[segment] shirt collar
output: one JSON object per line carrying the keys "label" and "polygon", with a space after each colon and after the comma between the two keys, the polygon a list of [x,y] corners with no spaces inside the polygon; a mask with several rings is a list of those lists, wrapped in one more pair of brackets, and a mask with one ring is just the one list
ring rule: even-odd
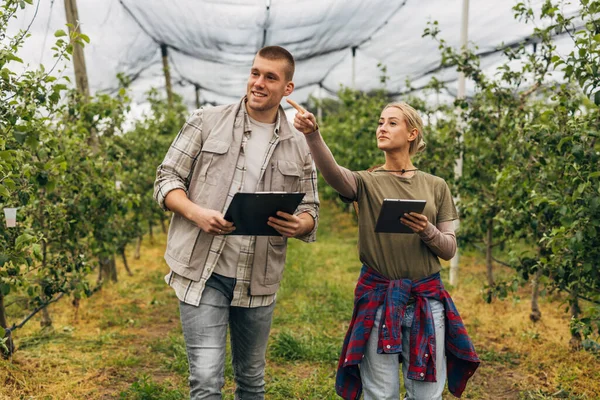
{"label": "shirt collar", "polygon": [[[246,108],[246,104],[247,100],[245,96],[244,98],[243,106],[244,122],[244,132],[247,134],[251,132],[251,124],[249,115]],[[277,117],[275,123],[274,132],[275,137],[279,137],[280,128],[281,124],[281,116],[282,110],[280,106],[277,113]]]}

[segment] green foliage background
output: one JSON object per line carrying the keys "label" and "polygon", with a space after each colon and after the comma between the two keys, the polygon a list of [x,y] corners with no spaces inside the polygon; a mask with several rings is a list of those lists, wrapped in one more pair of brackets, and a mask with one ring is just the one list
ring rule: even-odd
{"label": "green foliage background", "polygon": [[[522,285],[533,274],[540,274],[547,289],[570,292],[572,307],[579,308],[579,300],[585,300],[585,308],[574,313],[573,333],[597,337],[600,323],[600,275],[597,262],[600,257],[600,140],[600,80],[598,72],[600,48],[600,0],[579,0],[579,18],[586,28],[574,31],[575,17],[561,14],[561,1],[546,1],[539,11],[523,1],[513,7],[515,17],[525,21],[542,20],[544,28],[533,28],[537,49],[534,53],[524,45],[504,50],[506,62],[491,77],[485,74],[473,49],[453,49],[444,41],[435,21],[424,32],[439,44],[443,65],[455,67],[475,84],[474,96],[448,105],[430,104],[421,98],[407,95],[404,99],[420,111],[425,122],[427,149],[414,160],[419,169],[444,178],[458,197],[461,216],[460,246],[477,248],[513,267]],[[29,33],[22,31],[1,43],[0,54],[0,206],[18,208],[18,227],[0,229],[0,339],[5,354],[10,352],[9,333],[16,327],[8,322],[2,300],[19,293],[27,296],[27,309],[36,311],[65,294],[75,296],[90,295],[95,289],[89,274],[98,268],[98,261],[122,252],[126,245],[165,218],[152,199],[154,172],[188,113],[179,97],[171,107],[154,89],[148,93],[149,113],[132,127],[125,126],[130,103],[127,80],[121,77],[122,87],[116,95],[99,94],[86,100],[79,96],[62,73],[63,64],[69,61],[74,44],[84,45],[90,40],[84,35],[69,35],[62,30],[55,33],[55,65],[17,73],[14,66],[23,61],[17,56]],[[385,89],[364,93],[342,88],[337,99],[324,102],[323,135],[340,165],[359,171],[383,163],[383,154],[376,148],[375,131],[381,109],[392,100]],[[31,1],[6,0],[0,7],[0,34],[6,36],[8,22]],[[551,38],[565,32],[573,38],[574,50],[565,57],[558,54]],[[504,296],[510,284],[489,279],[487,297]],[[285,355],[289,346],[297,346],[282,333],[277,348]],[[456,180],[454,173],[455,160],[463,154],[463,176]],[[336,198],[335,193],[321,180],[320,191],[322,198]],[[442,91],[441,82],[433,80],[429,92]],[[382,83],[386,83],[384,67]]]}

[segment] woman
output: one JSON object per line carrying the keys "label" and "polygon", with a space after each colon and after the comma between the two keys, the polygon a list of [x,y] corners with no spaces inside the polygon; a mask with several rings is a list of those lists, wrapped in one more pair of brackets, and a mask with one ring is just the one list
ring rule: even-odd
{"label": "woman", "polygon": [[[345,399],[358,399],[363,390],[365,400],[398,399],[400,394],[399,366],[401,362],[407,399],[441,399],[447,376],[450,392],[460,398],[468,380],[479,365],[479,360],[451,299],[440,279],[440,258],[447,260],[454,256],[457,246],[452,222],[458,217],[448,186],[443,179],[420,171],[413,165],[411,157],[424,148],[422,120],[416,111],[406,103],[391,103],[382,110],[376,134],[377,146],[385,155],[385,164],[371,171],[352,172],[338,165],[321,137],[314,115],[288,100],[297,110],[294,127],[304,133],[317,167],[327,182],[347,201],[357,201],[359,210],[359,254],[363,265],[355,293],[355,306],[352,320],[345,339],[336,379],[336,392]],[[422,213],[405,214],[400,221],[416,233],[411,235],[376,233],[374,228],[384,198],[425,199],[426,205]]]}

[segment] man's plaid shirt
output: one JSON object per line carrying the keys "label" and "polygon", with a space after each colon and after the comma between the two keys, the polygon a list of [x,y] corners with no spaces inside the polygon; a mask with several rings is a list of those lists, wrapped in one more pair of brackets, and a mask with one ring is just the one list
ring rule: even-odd
{"label": "man's plaid shirt", "polygon": [[[355,304],[352,320],[346,335],[338,365],[336,380],[336,393],[346,400],[354,400],[359,398],[362,391],[359,365],[363,357],[365,346],[371,333],[379,336],[377,353],[385,354],[397,354],[402,352],[402,330],[401,323],[409,299],[412,295],[416,300],[415,314],[410,335],[410,360],[408,372],[408,379],[430,382],[436,382],[435,359],[435,330],[431,310],[427,303],[429,298],[437,300],[444,304],[446,317],[446,330],[445,339],[447,363],[448,389],[453,395],[460,397],[466,386],[468,380],[478,367],[480,362],[462,321],[449,294],[444,288],[438,273],[417,281],[407,279],[389,280],[365,265],[362,269],[355,291]],[[371,332],[378,307],[383,306],[383,321],[379,332]]]}
{"label": "man's plaid shirt", "polygon": [[[254,258],[254,252],[255,236],[242,236],[239,261],[237,265],[236,284],[231,306],[246,307],[257,307],[270,305],[274,300],[276,295],[254,296],[249,294],[250,280]],[[211,275],[223,250],[227,236],[215,236],[211,245],[209,255],[200,280],[195,282],[171,271],[165,276],[165,280],[174,290],[179,300],[188,304],[198,306],[207,280]],[[219,210],[224,213],[227,209],[234,195],[243,188],[246,171],[246,156],[245,152],[246,144],[251,134],[251,127],[248,114],[242,104],[242,111],[244,115],[244,135],[242,139],[241,148],[233,178],[223,210]],[[279,131],[281,120],[280,114],[278,114],[274,130],[274,134],[269,143],[262,164],[259,177],[263,176],[273,152],[279,141]],[[316,170],[313,164],[312,174],[301,178],[301,191],[309,194],[305,198],[318,199]],[[307,211],[315,220],[315,229],[308,235],[299,239],[308,242],[315,240],[318,215],[315,206],[304,201],[299,205],[296,215]],[[196,119],[193,126],[186,122],[181,131],[188,130],[190,135],[197,135],[197,138],[191,137],[186,141],[200,140],[201,128],[201,122]],[[181,156],[194,157],[184,153],[180,152]]]}

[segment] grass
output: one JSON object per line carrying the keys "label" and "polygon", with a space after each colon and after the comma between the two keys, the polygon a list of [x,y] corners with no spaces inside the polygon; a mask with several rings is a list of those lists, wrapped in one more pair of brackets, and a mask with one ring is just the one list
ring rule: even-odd
{"label": "grass", "polygon": [[[91,298],[82,300],[77,314],[68,298],[52,304],[49,311],[54,322],[53,329],[40,329],[38,316],[15,334],[17,351],[11,361],[0,361],[0,399],[187,399],[187,359],[179,321],[177,299],[162,279],[168,270],[162,258],[166,236],[156,233],[154,245],[145,240],[141,260],[129,259],[134,276],[129,278],[119,265],[120,282],[106,286]],[[294,240],[290,242],[285,275],[278,297],[269,347],[266,377],[268,399],[335,399],[334,382],[338,354],[352,311],[354,286],[360,269],[357,252],[356,229],[350,217],[333,212],[326,204],[322,211],[318,243],[308,244]],[[485,304],[481,294],[485,279],[485,269],[481,255],[467,254],[461,257],[460,285],[449,288],[483,362],[462,396],[468,399],[598,399],[600,391],[600,355],[585,351],[572,353],[568,350],[569,318],[561,304],[564,299],[556,295],[541,298],[542,320],[534,325],[529,319],[529,287],[520,288],[517,297]],[[228,354],[224,399],[233,399],[233,374]],[[8,309],[13,321],[22,314],[21,301],[17,301]],[[495,272],[498,280],[512,276],[512,271],[498,267]],[[448,270],[444,268],[441,276],[447,280]]]}

